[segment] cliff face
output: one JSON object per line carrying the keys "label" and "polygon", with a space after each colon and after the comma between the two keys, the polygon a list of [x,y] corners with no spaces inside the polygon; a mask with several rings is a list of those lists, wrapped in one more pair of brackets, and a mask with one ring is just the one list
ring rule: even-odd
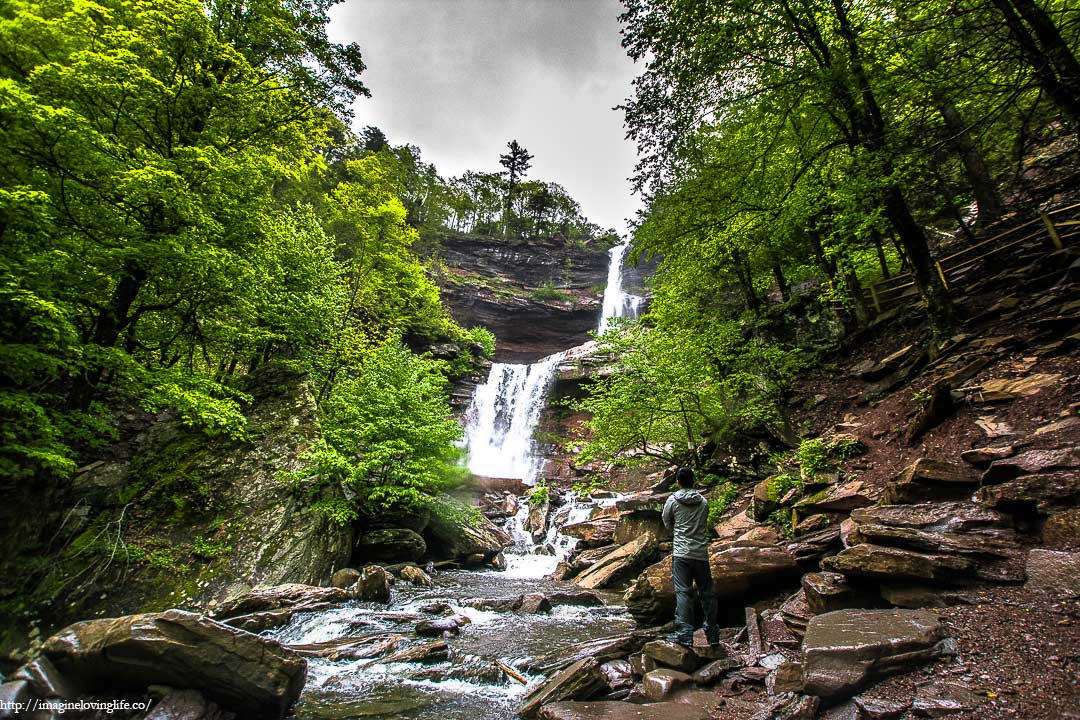
{"label": "cliff face", "polygon": [[[67,489],[38,511],[39,522],[50,529],[52,544],[25,547],[24,567],[48,569],[30,595],[45,614],[39,619],[44,627],[60,627],[75,618],[161,610],[168,607],[209,608],[254,586],[292,582],[321,584],[350,559],[353,528],[338,526],[310,507],[311,499],[282,480],[279,473],[300,468],[299,456],[322,436],[318,413],[306,379],[289,370],[268,365],[252,376],[248,389],[254,400],[247,411],[249,438],[243,441],[202,435],[169,415],[147,421],[140,432],[107,450],[106,456],[80,470]],[[0,622],[0,657],[26,644],[27,626]]]}
{"label": "cliff face", "polygon": [[588,332],[595,329],[599,319],[608,269],[608,247],[597,243],[582,246],[555,238],[513,244],[500,238],[455,236],[444,239],[442,256],[446,270],[440,280],[443,298],[455,319],[464,326],[481,325],[491,330],[497,337],[496,362],[528,363],[588,340]]}

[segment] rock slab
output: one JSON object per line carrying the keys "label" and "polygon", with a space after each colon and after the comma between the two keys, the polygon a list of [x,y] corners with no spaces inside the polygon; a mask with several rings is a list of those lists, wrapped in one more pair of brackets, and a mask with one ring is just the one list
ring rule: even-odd
{"label": "rock slab", "polygon": [[210,700],[244,718],[282,718],[299,697],[306,675],[307,661],[275,641],[229,627],[199,615],[174,609],[164,612],[85,621],[70,625],[46,641],[43,652],[61,674],[86,688],[100,689],[104,692],[123,689],[141,691],[150,685],[165,685],[179,689],[198,689]]}
{"label": "rock slab", "polygon": [[559,702],[544,706],[539,715],[540,720],[704,720],[709,717],[707,708],[681,703],[666,703],[634,704],[626,702],[602,701],[590,702]]}
{"label": "rock slab", "polygon": [[526,695],[518,712],[519,716],[525,720],[531,720],[539,716],[540,709],[545,705],[565,700],[585,700],[607,688],[606,678],[600,669],[600,662],[592,657],[586,657],[571,664],[561,671],[533,689]]}
{"label": "rock slab", "polygon": [[953,652],[955,644],[945,636],[945,631],[935,613],[924,610],[840,610],[813,617],[809,622],[803,646],[803,667],[806,692],[825,699],[838,700],[851,696],[859,690],[872,678],[897,673]]}
{"label": "rock slab", "polygon": [[1067,598],[1080,597],[1080,553],[1037,549],[1029,553],[1026,565],[1027,586],[1034,591]]}

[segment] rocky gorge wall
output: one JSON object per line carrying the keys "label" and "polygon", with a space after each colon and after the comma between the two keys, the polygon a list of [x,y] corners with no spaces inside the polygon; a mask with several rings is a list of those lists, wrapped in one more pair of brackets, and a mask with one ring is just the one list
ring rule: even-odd
{"label": "rocky gorge wall", "polygon": [[[560,236],[517,243],[498,238],[477,236],[451,236],[443,240],[441,254],[444,271],[439,279],[443,298],[455,319],[464,326],[482,325],[492,331],[498,339],[495,360],[499,362],[529,363],[551,354],[588,341],[588,333],[597,328],[608,271],[609,247],[597,241],[583,244],[563,240]],[[631,288],[639,288],[647,268],[627,271],[627,282]]]}
{"label": "rocky gorge wall", "polygon": [[[37,517],[52,537],[48,545],[25,548],[31,566],[44,564],[49,568],[29,595],[36,606],[49,608],[42,617],[25,617],[26,622],[47,627],[75,618],[185,606],[208,608],[257,585],[294,582],[320,584],[351,558],[354,529],[337,525],[310,507],[312,499],[282,480],[280,473],[300,469],[300,455],[322,437],[318,411],[305,378],[282,367],[268,364],[252,375],[248,389],[254,399],[247,412],[248,439],[211,438],[185,427],[175,415],[143,419],[142,429],[107,450],[104,457],[80,469],[72,481]],[[4,651],[6,655],[24,644],[29,627],[21,624],[6,628]],[[342,494],[340,486],[323,493]]]}

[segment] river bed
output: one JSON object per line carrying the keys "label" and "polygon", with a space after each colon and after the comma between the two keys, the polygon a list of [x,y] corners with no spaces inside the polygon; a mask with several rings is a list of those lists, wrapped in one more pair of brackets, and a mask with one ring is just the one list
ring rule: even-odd
{"label": "river bed", "polygon": [[541,678],[524,672],[532,658],[566,648],[568,654],[577,643],[632,629],[633,623],[622,606],[588,607],[557,606],[550,614],[523,615],[480,610],[458,604],[464,598],[512,598],[527,593],[580,589],[572,585],[543,579],[515,577],[505,572],[458,570],[434,573],[430,589],[397,582],[390,605],[354,601],[322,612],[298,613],[289,624],[264,634],[286,643],[315,643],[347,636],[378,631],[399,633],[408,639],[397,649],[419,645],[432,640],[417,637],[411,632],[420,607],[435,602],[448,602],[456,612],[471,619],[458,636],[448,639],[452,658],[435,664],[397,663],[387,665],[367,660],[334,662],[316,658],[309,659],[307,684],[295,712],[299,719],[396,718],[454,720],[502,720],[516,717],[515,710],[528,689],[493,667],[496,659],[523,672],[532,686]]}

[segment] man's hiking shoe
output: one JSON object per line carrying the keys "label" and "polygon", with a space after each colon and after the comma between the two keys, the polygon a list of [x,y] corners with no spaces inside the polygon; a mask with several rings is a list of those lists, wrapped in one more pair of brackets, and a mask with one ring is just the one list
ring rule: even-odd
{"label": "man's hiking shoe", "polygon": [[720,640],[718,636],[716,637],[712,637],[707,639],[708,644],[712,649],[720,645]]}
{"label": "man's hiking shoe", "polygon": [[666,639],[670,642],[681,645],[687,647],[693,647],[693,638],[674,635],[669,635]]}

